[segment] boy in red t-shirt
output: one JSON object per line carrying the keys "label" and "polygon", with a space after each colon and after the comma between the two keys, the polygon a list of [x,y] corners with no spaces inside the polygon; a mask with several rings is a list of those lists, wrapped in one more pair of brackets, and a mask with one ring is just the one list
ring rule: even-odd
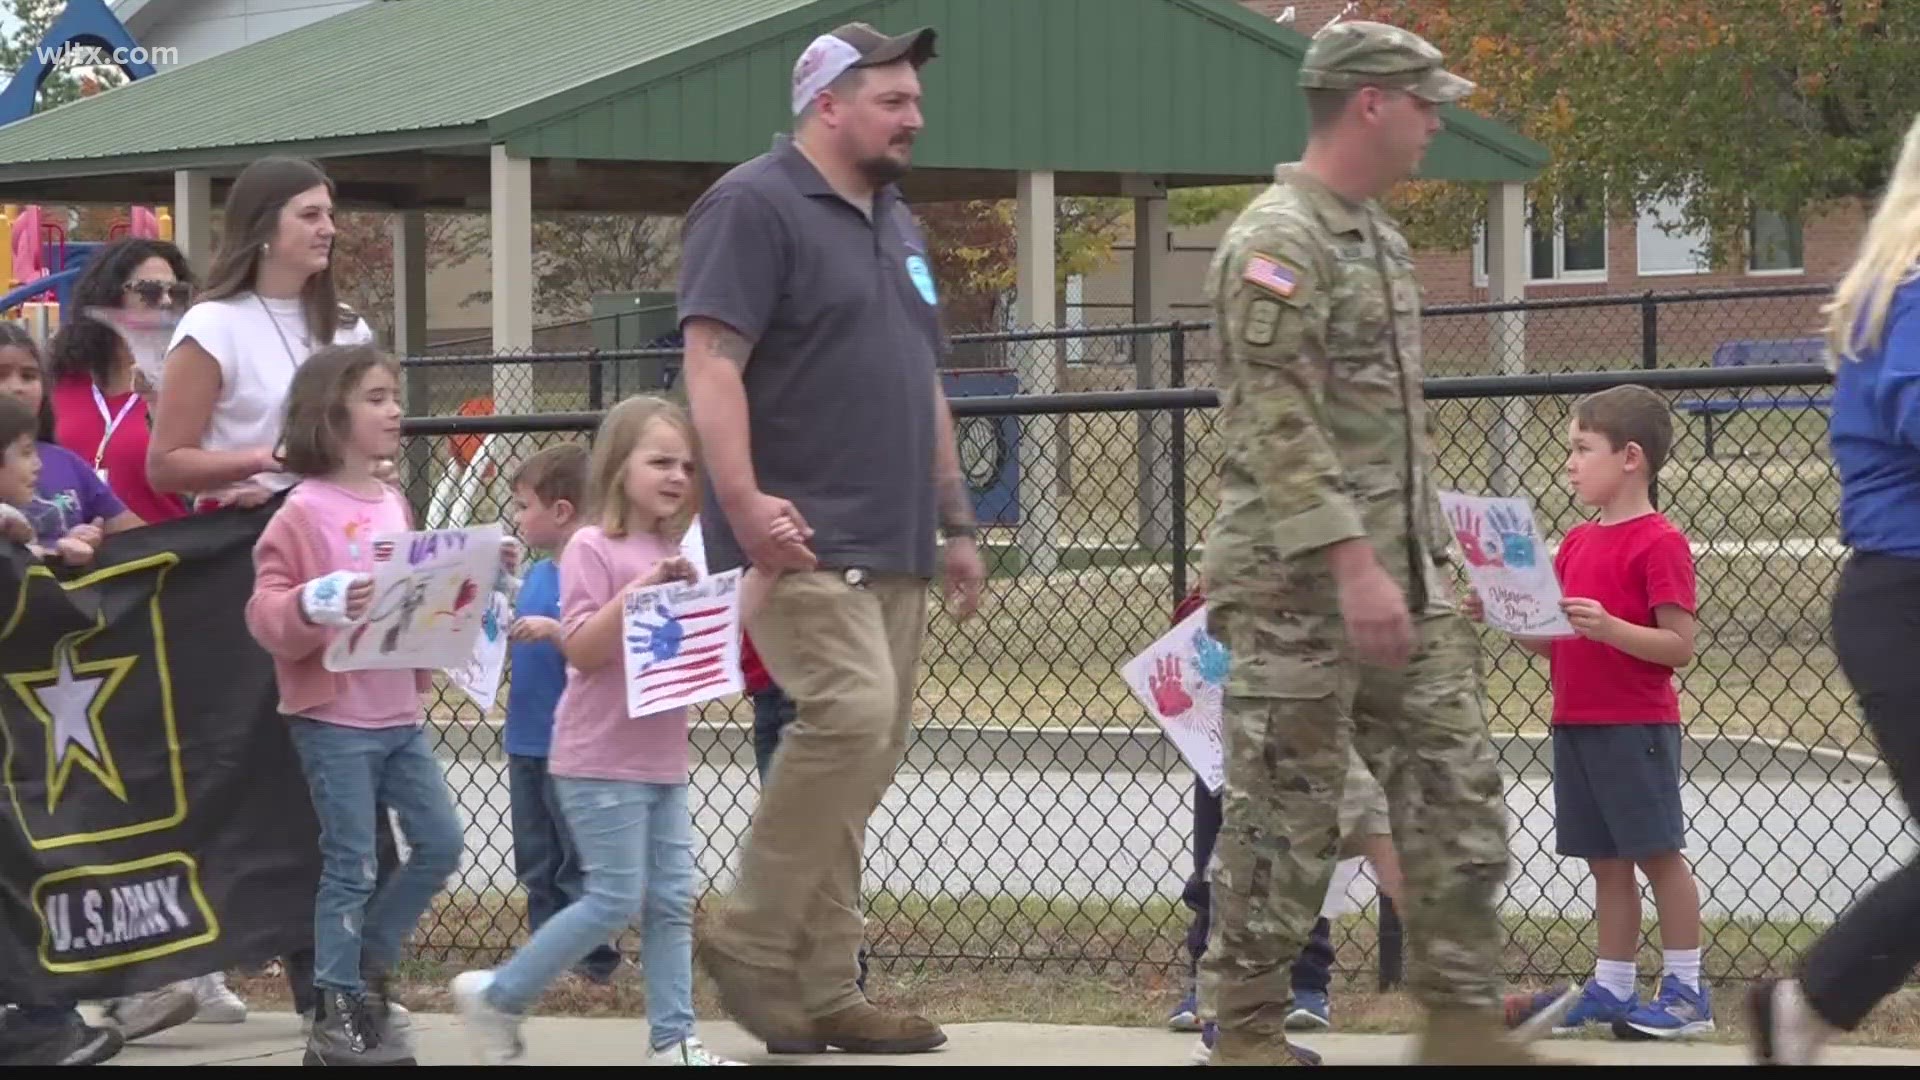
{"label": "boy in red t-shirt", "polygon": [[[1697,885],[1685,854],[1685,824],[1680,794],[1682,727],[1673,674],[1693,660],[1697,611],[1694,567],[1688,538],[1653,507],[1649,491],[1672,443],[1671,412],[1663,397],[1631,384],[1581,398],[1573,408],[1566,474],[1578,503],[1599,509],[1598,519],[1575,526],[1564,539],[1553,564],[1565,597],[1561,607],[1576,636],[1556,639],[1516,639],[1525,649],[1550,659],[1553,698],[1552,729],[1557,851],[1588,860],[1596,885],[1597,972],[1554,1032],[1563,1035],[1592,1024],[1608,1025],[1621,1037],[1673,1038],[1714,1031],[1710,998],[1700,985],[1700,915]],[[1652,1003],[1640,1004],[1635,986],[1641,907],[1635,867],[1646,875],[1654,896],[1664,957],[1664,975]],[[1520,1024],[1563,992],[1558,990],[1509,1001],[1509,1015]],[[1477,620],[1483,613],[1476,595],[1467,606]]]}

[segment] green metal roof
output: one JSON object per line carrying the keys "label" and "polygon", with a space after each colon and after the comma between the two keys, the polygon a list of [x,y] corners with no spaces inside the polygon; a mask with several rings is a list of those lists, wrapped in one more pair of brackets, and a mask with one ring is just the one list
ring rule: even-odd
{"label": "green metal roof", "polygon": [[[1,128],[0,182],[239,164],[269,150],[332,156],[473,148],[499,142],[527,157],[731,164],[765,150],[771,133],[789,127],[786,85],[793,60],[814,34],[855,18],[892,30],[927,24],[940,30],[940,56],[924,70],[929,126],[915,153],[921,168],[1163,174],[1173,183],[1262,178],[1304,146],[1305,115],[1293,78],[1307,40],[1226,0],[384,0]],[[1423,171],[1426,176],[1471,181],[1531,180],[1548,160],[1543,148],[1492,121],[1450,108]]]}

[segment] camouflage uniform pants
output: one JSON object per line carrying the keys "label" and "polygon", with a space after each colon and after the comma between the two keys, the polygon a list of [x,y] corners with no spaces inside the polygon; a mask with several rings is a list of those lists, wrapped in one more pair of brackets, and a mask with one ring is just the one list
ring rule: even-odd
{"label": "camouflage uniform pants", "polygon": [[[1501,775],[1483,714],[1478,641],[1469,624],[1452,613],[1417,620],[1418,649],[1408,666],[1397,670],[1361,665],[1349,656],[1339,615],[1273,615],[1222,604],[1212,609],[1211,625],[1238,663],[1243,657],[1284,678],[1232,680],[1223,708],[1226,782],[1222,825],[1211,867],[1214,919],[1200,977],[1202,1010],[1225,1028],[1278,1036],[1291,1001],[1289,966],[1300,951],[1325,898],[1340,846],[1339,813],[1352,745],[1384,787],[1405,881],[1404,916],[1411,988],[1431,1008],[1494,1008],[1500,1003],[1499,964],[1503,943],[1495,906],[1508,872],[1506,812]],[[1251,680],[1262,695],[1245,694]]]}

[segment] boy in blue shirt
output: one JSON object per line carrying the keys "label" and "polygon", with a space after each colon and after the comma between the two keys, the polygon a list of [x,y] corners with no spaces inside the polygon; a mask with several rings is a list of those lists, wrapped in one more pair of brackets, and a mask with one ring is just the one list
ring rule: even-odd
{"label": "boy in blue shirt", "polygon": [[[555,708],[566,684],[566,662],[560,648],[560,586],[557,558],[582,522],[581,507],[587,480],[589,450],[578,443],[551,446],[527,458],[512,479],[516,529],[524,542],[549,556],[531,564],[519,589],[509,638],[510,690],[503,738],[509,759],[511,814],[516,874],[525,891],[531,931],[583,893],[583,871],[560,810],[547,768]],[[622,959],[618,950],[603,943],[582,959],[576,970],[595,984],[609,984]]]}

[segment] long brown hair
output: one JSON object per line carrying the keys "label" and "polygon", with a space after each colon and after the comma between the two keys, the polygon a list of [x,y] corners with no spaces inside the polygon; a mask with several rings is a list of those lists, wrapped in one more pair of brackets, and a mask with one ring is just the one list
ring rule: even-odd
{"label": "long brown hair", "polygon": [[284,467],[287,472],[301,477],[321,477],[334,473],[344,461],[339,447],[348,437],[351,420],[349,399],[369,370],[384,366],[399,384],[400,366],[391,356],[371,344],[324,346],[297,368],[286,398],[283,432]]}
{"label": "long brown hair", "polygon": [[[335,190],[332,181],[316,163],[304,158],[269,156],[252,161],[236,178],[226,197],[221,240],[199,299],[219,300],[255,290],[262,250],[277,234],[281,212],[292,198],[315,187],[324,186],[331,197]],[[325,268],[309,277],[302,287],[301,300],[311,338],[317,346],[331,345],[336,329],[352,325],[356,317],[338,303],[331,257]]]}

